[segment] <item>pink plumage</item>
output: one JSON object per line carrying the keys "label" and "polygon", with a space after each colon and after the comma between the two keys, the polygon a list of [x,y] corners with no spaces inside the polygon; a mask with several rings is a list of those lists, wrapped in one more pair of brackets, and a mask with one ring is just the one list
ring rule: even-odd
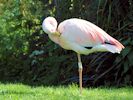
{"label": "pink plumage", "polygon": [[[86,55],[95,52],[106,52],[106,51],[114,53],[120,53],[120,51],[125,47],[122,44],[115,39],[113,38],[100,28],[92,23],[88,21],[80,19],[75,18],[69,19],[64,21],[59,24],[58,29],[57,26],[57,22],[53,17],[49,17],[45,19],[43,23],[43,28],[45,32],[47,32],[50,38],[52,40],[57,43],[62,47],[65,49],[72,50],[80,54],[84,54]],[[53,35],[57,32],[61,33],[59,34],[61,35]],[[92,47],[92,49],[88,49],[85,47]],[[46,24],[52,27],[46,27]],[[48,33],[47,30],[49,31]],[[48,29],[46,30],[44,29]],[[53,34],[51,34],[52,32]]]}
{"label": "pink plumage", "polygon": [[121,51],[124,47],[121,43],[109,35],[103,30],[97,26],[90,22],[82,19],[72,18],[64,21],[59,24],[57,28],[57,22],[55,18],[51,17],[47,17],[43,22],[42,26],[43,30],[47,33],[50,39],[61,46],[63,48],[68,50],[72,50],[76,52],[78,55],[78,59],[80,84],[80,90],[82,90],[82,65],[80,55],[81,54],[87,55],[91,53],[100,52],[105,52],[120,53]]}

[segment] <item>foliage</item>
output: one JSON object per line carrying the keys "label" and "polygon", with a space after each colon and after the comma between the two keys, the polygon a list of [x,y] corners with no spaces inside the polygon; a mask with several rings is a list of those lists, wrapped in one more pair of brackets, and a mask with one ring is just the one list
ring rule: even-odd
{"label": "foliage", "polygon": [[[107,31],[112,32],[112,36],[117,38],[120,42],[121,41],[125,48],[121,53],[120,55],[113,55],[109,53],[105,53],[105,55],[101,54],[98,54],[94,55],[94,57],[92,61],[91,59],[90,66],[91,64],[93,69],[95,67],[96,70],[93,72],[96,73],[92,75],[94,79],[93,83],[99,85],[97,84],[115,85],[119,86],[124,85],[133,85],[132,74],[133,70],[132,65],[133,67],[131,60],[132,62],[132,57],[133,55],[132,50],[133,28],[133,20],[131,16],[133,16],[132,7],[133,9],[133,2],[129,0],[129,1],[120,0],[122,1],[117,0],[114,0],[110,2],[108,1],[104,2],[104,7],[102,3],[102,1],[103,0],[99,1],[98,14],[98,23],[101,23],[101,26]],[[107,16],[107,18],[103,17],[106,16]],[[106,23],[108,24],[103,24]],[[101,60],[102,58],[102,62]],[[96,74],[97,73],[99,74]]]}
{"label": "foliage", "polygon": [[[0,80],[3,81],[8,81],[17,82],[15,81],[23,82],[29,84],[43,84],[48,85],[53,84],[57,84],[60,77],[58,77],[61,71],[61,76],[65,77],[59,67],[63,66],[62,65],[65,67],[66,64],[72,64],[70,63],[64,63],[64,65],[62,63],[63,61],[68,59],[68,55],[62,55],[62,53],[63,49],[59,48],[59,46],[58,46],[49,40],[47,36],[42,32],[41,24],[43,17],[49,15],[49,14],[54,15],[55,10],[53,6],[51,7],[52,3],[51,1],[42,1],[44,2],[32,0],[27,1],[27,0],[20,1],[10,0],[6,3],[7,2],[3,0],[1,3],[1,8],[0,10],[2,14],[0,17],[0,23],[4,23],[0,25],[0,36],[1,40],[0,45],[1,50],[0,51]],[[71,74],[65,74],[69,76]],[[49,10],[50,7],[52,10]]]}
{"label": "foliage", "polygon": [[[41,2],[38,2],[30,0],[31,1],[23,0],[24,1],[16,0],[8,0],[8,3],[6,0],[2,0],[4,1],[1,1],[1,7],[0,12],[1,10],[0,23],[1,23],[0,26],[0,49],[0,72],[1,76],[0,77],[1,80],[9,80],[7,81],[14,80],[24,80],[23,77],[27,77],[25,75],[25,73],[29,73],[27,69],[28,68],[30,68],[30,66],[28,65],[30,62],[27,57],[27,55],[30,51],[29,45],[30,46],[28,38],[32,35],[32,33],[38,29],[40,29],[40,22],[39,18],[43,17],[39,13],[41,10]],[[26,71],[24,74],[23,71]],[[40,10],[38,10],[39,8]],[[21,76],[22,75],[24,76]]]}
{"label": "foliage", "polygon": [[[98,53],[90,55],[87,57],[83,56],[83,59],[82,59],[84,67],[84,75],[83,77],[84,85],[92,85],[90,86],[99,85],[116,85],[120,86],[125,85],[131,85],[133,84],[132,75],[133,68],[132,67],[132,55],[133,57],[132,50],[132,39],[133,29],[132,31],[133,25],[133,11],[132,13],[133,6],[133,2],[130,0],[125,1],[123,0],[114,0],[110,1],[106,0],[98,0],[100,1],[94,0],[87,0],[89,1],[83,0],[79,1],[75,0],[69,0],[63,6],[63,2],[59,0],[56,0],[56,7],[57,11],[56,12],[56,16],[59,21],[59,22],[63,20],[68,18],[75,17],[86,19],[94,23],[105,30],[108,33],[123,43],[123,44],[126,48],[122,51],[120,55],[116,54],[106,53]],[[78,82],[78,78],[79,77],[75,76],[64,82],[69,81]],[[122,56],[125,55],[124,57]]]}
{"label": "foliage", "polygon": [[83,65],[84,67],[83,84],[84,86],[115,85],[121,86],[124,85],[133,85],[132,75],[133,71],[132,64],[133,58],[132,46],[133,44],[133,4],[132,0],[79,0],[38,0],[8,0],[8,2],[5,0],[0,0],[1,4],[0,5],[0,51],[0,80],[5,81],[22,82],[34,85],[42,84],[47,85],[67,84],[73,82],[78,83],[77,58],[74,52],[64,50],[56,44],[52,42],[42,30],[41,25],[44,18],[48,16],[54,16],[57,20],[59,22],[72,17],[82,18],[90,21],[102,28],[108,33],[123,43],[126,48],[123,50],[121,54],[101,53],[97,53],[86,56],[82,56]]}

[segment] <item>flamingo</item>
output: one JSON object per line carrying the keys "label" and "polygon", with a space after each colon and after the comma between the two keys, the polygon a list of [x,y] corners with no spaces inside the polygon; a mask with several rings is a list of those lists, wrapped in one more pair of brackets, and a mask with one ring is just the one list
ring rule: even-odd
{"label": "flamingo", "polygon": [[45,33],[47,33],[50,39],[61,46],[63,48],[67,50],[71,50],[76,52],[77,54],[78,62],[79,78],[80,94],[82,94],[82,72],[83,68],[81,60],[81,54],[86,55],[97,52],[107,52],[116,53],[120,53],[123,48],[124,50],[124,46],[118,41],[112,37],[103,30],[94,24],[88,21],[82,19],[74,18],[69,19],[65,20],[62,22],[57,26],[57,22],[55,18],[50,16],[46,18],[45,18],[42,24],[42,27]]}

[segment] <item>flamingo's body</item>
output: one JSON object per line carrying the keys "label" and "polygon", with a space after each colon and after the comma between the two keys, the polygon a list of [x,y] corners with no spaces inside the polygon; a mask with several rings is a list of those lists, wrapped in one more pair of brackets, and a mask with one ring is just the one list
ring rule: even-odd
{"label": "flamingo's body", "polygon": [[[60,23],[57,29],[57,21],[52,17],[47,17],[43,22],[43,26],[42,24],[43,29],[48,35],[51,40],[58,44],[63,48],[68,50],[72,50],[76,52],[78,55],[79,67],[79,69],[82,69],[82,65],[80,56],[79,54],[82,54],[87,55],[91,53],[98,52],[104,52],[106,51],[114,53],[120,53],[120,52],[124,47],[122,44],[115,39],[113,38],[100,28],[92,23],[85,20],[74,18],[66,20]],[[82,90],[82,86],[81,84],[81,88]],[[81,73],[80,74],[81,76]]]}

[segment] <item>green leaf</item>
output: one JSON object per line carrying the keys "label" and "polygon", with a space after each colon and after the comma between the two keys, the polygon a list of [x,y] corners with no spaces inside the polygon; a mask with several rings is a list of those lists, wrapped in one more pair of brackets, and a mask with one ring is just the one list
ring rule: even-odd
{"label": "green leaf", "polygon": [[129,62],[129,66],[133,66],[133,51],[132,51],[127,55]]}
{"label": "green leaf", "polygon": [[124,63],[124,69],[123,73],[126,73],[129,69],[129,64],[127,63],[129,63],[127,59]]}
{"label": "green leaf", "polygon": [[118,62],[122,61],[122,59],[119,55],[117,58],[116,56],[115,63],[120,63]]}
{"label": "green leaf", "polygon": [[129,43],[132,45],[133,45],[133,40]]}
{"label": "green leaf", "polygon": [[122,43],[125,45],[127,45],[131,42],[131,38],[130,37]]}
{"label": "green leaf", "polygon": [[131,48],[130,47],[126,47],[122,52],[123,59],[131,50]]}

